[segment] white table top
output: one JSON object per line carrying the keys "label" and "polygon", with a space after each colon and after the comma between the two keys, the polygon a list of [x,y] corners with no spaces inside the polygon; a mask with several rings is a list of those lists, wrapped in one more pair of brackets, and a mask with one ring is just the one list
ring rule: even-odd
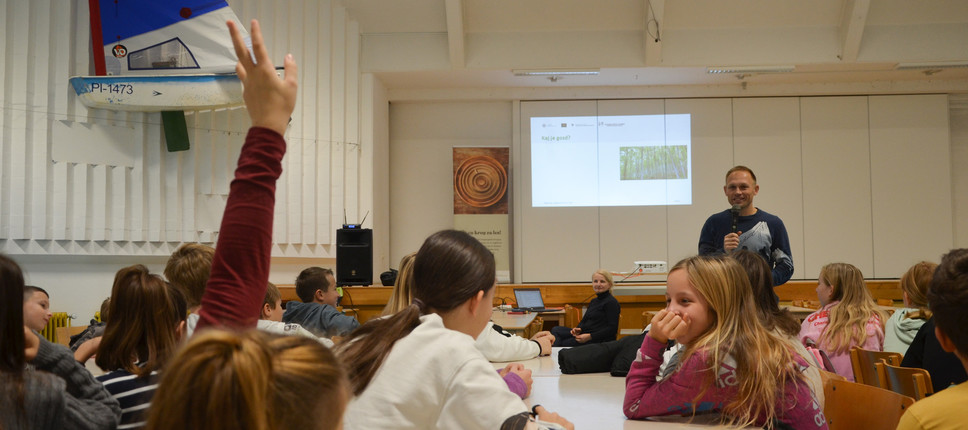
{"label": "white table top", "polygon": [[[625,391],[625,378],[611,376],[607,373],[597,373],[570,375],[561,374],[557,361],[558,352],[563,348],[556,347],[550,356],[541,357],[519,362],[532,371],[532,394],[524,401],[530,406],[541,405],[550,411],[558,413],[573,423],[576,429],[677,429],[700,428],[708,429],[718,427],[704,424],[697,418],[697,423],[689,424],[687,418],[679,417],[664,417],[657,420],[648,420],[642,421],[625,419],[622,409]],[[496,369],[504,368],[508,363],[492,363]]]}
{"label": "white table top", "polygon": [[538,314],[534,313],[510,313],[502,311],[493,311],[491,317],[491,321],[509,331],[518,331],[523,330],[535,319]]}

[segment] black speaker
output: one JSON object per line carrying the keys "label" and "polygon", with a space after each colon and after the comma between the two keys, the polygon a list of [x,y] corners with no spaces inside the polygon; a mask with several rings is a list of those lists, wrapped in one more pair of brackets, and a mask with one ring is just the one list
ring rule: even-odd
{"label": "black speaker", "polygon": [[346,228],[337,229],[336,276],[337,286],[371,285],[373,277],[372,270],[372,229]]}

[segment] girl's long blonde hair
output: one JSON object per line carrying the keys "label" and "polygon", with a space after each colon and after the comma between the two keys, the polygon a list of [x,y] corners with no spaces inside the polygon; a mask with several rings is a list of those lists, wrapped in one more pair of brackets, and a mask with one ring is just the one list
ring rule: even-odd
{"label": "girl's long blonde hair", "polygon": [[843,354],[848,352],[850,348],[863,344],[867,339],[866,324],[875,315],[882,327],[886,321],[885,313],[878,308],[864,281],[861,271],[856,267],[847,263],[831,263],[822,267],[819,277],[828,285],[832,287],[831,302],[840,301],[828,309],[828,322],[818,341],[822,349],[838,354]]}
{"label": "girl's long blonde hair", "polygon": [[416,252],[404,255],[399,264],[399,269],[391,296],[381,315],[385,316],[394,314],[409,307],[413,299],[413,294],[411,290],[413,271],[413,263],[416,256]]}
{"label": "girl's long blonde hair", "polygon": [[802,377],[793,355],[784,342],[764,328],[758,318],[751,287],[745,271],[736,260],[723,256],[694,256],[680,261],[670,271],[685,270],[690,284],[704,297],[709,306],[711,326],[686,348],[680,363],[684,362],[694,353],[703,352],[709,355],[708,367],[700,392],[693,403],[697,406],[704,393],[716,382],[721,367],[729,355],[736,363],[736,395],[724,408],[725,419],[731,424],[741,426],[751,425],[762,419],[768,424],[785,413],[777,405],[792,405],[791,393],[786,393],[786,387]]}

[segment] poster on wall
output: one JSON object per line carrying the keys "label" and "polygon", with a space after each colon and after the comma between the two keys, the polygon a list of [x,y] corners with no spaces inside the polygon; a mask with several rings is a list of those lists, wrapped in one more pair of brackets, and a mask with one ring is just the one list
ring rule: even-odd
{"label": "poster on wall", "polygon": [[465,231],[473,236],[488,248],[495,255],[498,282],[510,282],[510,261],[508,224],[509,156],[509,148],[453,147],[454,217],[454,228]]}

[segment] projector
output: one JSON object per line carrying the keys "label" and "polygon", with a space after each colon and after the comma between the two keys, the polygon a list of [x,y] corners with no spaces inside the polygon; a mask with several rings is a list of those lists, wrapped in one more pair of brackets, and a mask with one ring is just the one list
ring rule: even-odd
{"label": "projector", "polygon": [[637,273],[667,273],[667,261],[635,261],[636,268],[635,271]]}

